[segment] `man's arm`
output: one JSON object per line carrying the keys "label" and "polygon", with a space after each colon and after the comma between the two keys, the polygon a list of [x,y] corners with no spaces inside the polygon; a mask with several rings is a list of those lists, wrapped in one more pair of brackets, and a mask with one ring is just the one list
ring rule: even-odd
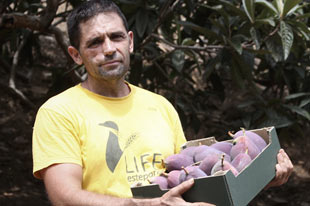
{"label": "man's arm", "polygon": [[188,190],[195,182],[192,180],[187,181],[172,189],[159,198],[149,199],[121,198],[105,195],[99,194],[92,192],[87,191],[82,189],[82,169],[80,165],[74,164],[55,164],[41,171],[41,175],[42,175],[49,198],[53,204],[59,206],[91,206],[116,205],[120,206],[124,205],[128,206],[129,205],[137,206],[142,205],[152,206],[163,205],[169,206],[170,205],[196,205],[209,206],[212,204],[204,203],[188,203],[183,200],[181,196],[184,192]]}

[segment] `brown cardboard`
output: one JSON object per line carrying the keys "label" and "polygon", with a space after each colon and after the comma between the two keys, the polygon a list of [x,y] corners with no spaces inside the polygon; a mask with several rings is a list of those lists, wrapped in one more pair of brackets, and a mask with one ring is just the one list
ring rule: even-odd
{"label": "brown cardboard", "polygon": [[[254,130],[250,130],[263,137],[268,144],[262,152],[236,177],[229,171],[219,176],[212,176],[195,179],[195,184],[191,189],[184,193],[183,198],[189,202],[207,202],[215,204],[218,206],[245,206],[272,180],[275,175],[275,166],[277,161],[276,157],[280,147],[276,131],[274,127],[265,128]],[[158,185],[153,184],[144,186],[136,187],[131,188],[134,197],[140,197],[149,198],[162,196],[162,195],[169,190],[161,190]],[[209,145],[217,141],[213,137],[190,141],[185,144],[184,148],[201,144]]]}

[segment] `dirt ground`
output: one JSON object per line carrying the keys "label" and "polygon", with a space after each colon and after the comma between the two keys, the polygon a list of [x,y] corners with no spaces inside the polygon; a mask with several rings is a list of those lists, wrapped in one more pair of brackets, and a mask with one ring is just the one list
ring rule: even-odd
{"label": "dirt ground", "polygon": [[[30,108],[23,103],[19,98],[2,85],[0,89],[0,173],[0,206],[13,206],[34,205],[45,206],[49,205],[42,181],[35,179],[32,175],[32,141],[31,139],[33,123],[38,104],[35,108]],[[280,139],[282,147],[285,148],[295,165],[294,172],[288,182],[283,186],[262,191],[249,205],[254,206],[310,206],[310,165],[309,161],[310,141],[305,138],[296,138],[293,143],[284,142]],[[31,95],[38,91],[34,88],[26,88],[27,85],[19,85],[27,95]],[[33,95],[32,99],[40,103],[40,99]],[[305,128],[305,131],[310,131],[310,129]],[[309,132],[304,133],[309,135]]]}

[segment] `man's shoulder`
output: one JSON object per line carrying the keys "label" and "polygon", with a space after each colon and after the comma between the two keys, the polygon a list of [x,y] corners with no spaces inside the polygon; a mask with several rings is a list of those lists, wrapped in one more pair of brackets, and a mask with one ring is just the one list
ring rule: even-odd
{"label": "man's shoulder", "polygon": [[75,86],[69,88],[63,91],[56,95],[49,98],[41,107],[47,108],[63,106],[67,106],[76,104],[79,97],[81,97],[81,90],[79,87],[79,85],[75,85]]}
{"label": "man's shoulder", "polygon": [[163,95],[155,93],[156,92],[150,91],[141,87],[137,86],[131,84],[130,86],[134,89],[136,94],[139,95],[141,95],[145,97],[153,98],[161,100],[166,100],[166,99]]}
{"label": "man's shoulder", "polygon": [[164,96],[161,94],[156,93],[140,87],[139,86],[131,85],[131,87],[135,89],[135,94],[146,102],[151,102],[156,104],[163,105],[167,107],[171,107],[172,105],[170,101]]}

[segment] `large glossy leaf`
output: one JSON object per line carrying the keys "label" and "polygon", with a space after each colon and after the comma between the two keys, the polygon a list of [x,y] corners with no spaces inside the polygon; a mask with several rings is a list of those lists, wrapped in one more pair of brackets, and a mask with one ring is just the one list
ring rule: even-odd
{"label": "large glossy leaf", "polygon": [[239,54],[241,55],[243,50],[241,42],[241,38],[237,36],[233,36],[231,40],[229,39],[227,39],[227,41],[230,45],[230,46],[234,48],[238,53]]}
{"label": "large glossy leaf", "polygon": [[283,105],[284,107],[292,111],[293,112],[298,114],[302,116],[308,120],[310,120],[310,115],[308,111],[297,106],[291,105]]}
{"label": "large glossy leaf", "polygon": [[218,4],[219,3],[223,4],[225,8],[237,15],[246,17],[246,13],[239,8],[235,6],[235,5],[230,2],[232,1],[222,0],[214,0],[214,2]]}
{"label": "large glossy leaf", "polygon": [[273,116],[265,117],[257,127],[260,128],[274,126],[277,128],[282,128],[287,127],[293,124],[294,122],[285,116],[283,115],[271,115]]}
{"label": "large glossy leaf", "polygon": [[251,22],[252,23],[254,23],[255,19],[255,13],[254,0],[242,0],[243,6],[247,15]]}
{"label": "large glossy leaf", "polygon": [[144,34],[148,25],[148,21],[149,17],[147,11],[142,9],[141,10],[140,9],[136,15],[136,20],[135,18],[136,23],[136,27],[137,31],[139,37],[143,37]]}
{"label": "large glossy leaf", "polygon": [[183,51],[181,50],[175,50],[172,55],[172,63],[174,67],[175,68],[176,68],[178,72],[182,72],[182,70],[184,66],[185,59],[185,55]]}
{"label": "large glossy leaf", "polygon": [[276,0],[272,3],[275,4],[276,8],[277,8],[278,12],[280,15],[281,16],[282,16],[284,5],[283,0]]}
{"label": "large glossy leaf", "polygon": [[259,41],[256,29],[253,27],[250,28],[250,33],[253,40],[255,44],[256,48],[256,49],[260,49],[260,41]]}
{"label": "large glossy leaf", "polygon": [[287,100],[294,99],[305,96],[310,96],[310,93],[307,93],[304,92],[300,93],[296,93],[289,95],[284,98]]}
{"label": "large glossy leaf", "polygon": [[308,41],[310,40],[310,30],[308,26],[303,22],[299,21],[291,20],[286,22],[289,23],[293,29],[294,29],[300,32],[304,38]]}
{"label": "large glossy leaf", "polygon": [[232,78],[234,82],[237,86],[243,90],[246,88],[246,85],[244,80],[240,71],[240,66],[237,62],[237,61],[232,58],[231,61],[231,66],[230,66]]}
{"label": "large glossy leaf", "polygon": [[255,23],[258,24],[268,24],[273,27],[275,27],[276,24],[273,18],[266,18],[264,19],[256,19]]}
{"label": "large glossy leaf", "polygon": [[269,2],[265,0],[256,0],[255,3],[263,5],[264,7],[270,10],[273,14],[278,15],[279,15],[279,13],[275,7]]}
{"label": "large glossy leaf", "polygon": [[269,52],[270,52],[270,54],[275,62],[283,61],[283,50],[281,44],[281,42],[277,42],[276,40],[277,40],[275,37],[273,38],[268,39],[265,43]]}
{"label": "large glossy leaf", "polygon": [[287,24],[283,21],[281,21],[280,24],[280,32],[282,43],[283,50],[284,60],[286,60],[290,52],[291,48],[293,44],[294,39],[294,35],[290,25]]}
{"label": "large glossy leaf", "polygon": [[190,28],[197,32],[201,34],[203,34],[209,38],[214,38],[220,40],[222,40],[221,36],[218,35],[218,34],[211,30],[204,27],[202,27],[198,25],[188,21],[178,21],[175,23],[182,25],[182,26]]}
{"label": "large glossy leaf", "polygon": [[281,16],[284,18],[292,9],[294,9],[295,6],[299,4],[302,0],[285,0],[284,3],[283,11]]}
{"label": "large glossy leaf", "polygon": [[306,98],[308,99],[303,99],[300,104],[299,107],[301,107],[301,108],[309,104],[310,104],[310,98]]}

